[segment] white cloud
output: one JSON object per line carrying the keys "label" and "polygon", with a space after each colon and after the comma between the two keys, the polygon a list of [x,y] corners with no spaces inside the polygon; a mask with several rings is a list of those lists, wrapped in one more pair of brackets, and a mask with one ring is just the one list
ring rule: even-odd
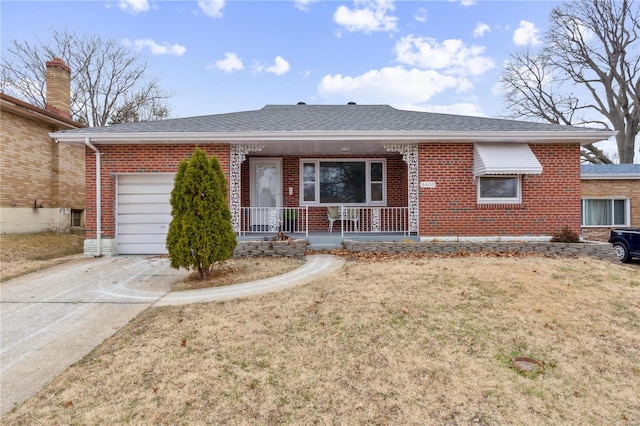
{"label": "white cloud", "polygon": [[426,102],[432,97],[448,89],[456,89],[460,84],[460,80],[451,76],[447,76],[432,70],[405,69],[402,65],[395,67],[386,67],[379,70],[372,70],[357,76],[327,75],[323,77],[318,86],[318,94],[324,98],[337,99],[343,102],[356,99],[358,103],[415,104]]}
{"label": "white cloud", "polygon": [[272,73],[279,76],[284,74],[289,71],[290,67],[289,63],[285,59],[280,56],[277,56],[274,61],[274,65],[265,68],[265,71]]}
{"label": "white cloud", "polygon": [[491,30],[490,26],[484,23],[480,22],[478,22],[473,32],[473,36],[474,38],[478,38],[484,36],[484,34],[491,31]]}
{"label": "white cloud", "polygon": [[419,8],[417,12],[414,15],[414,19],[419,22],[423,23],[427,21],[427,10],[423,8]]}
{"label": "white cloud", "polygon": [[204,14],[213,18],[218,18],[223,16],[223,11],[225,4],[225,0],[198,0],[198,5]]}
{"label": "white cloud", "polygon": [[[243,69],[244,67],[242,60],[238,57],[236,53],[231,52],[227,52],[224,59],[219,60],[215,62],[215,68],[222,71],[230,73],[234,71],[238,71]],[[208,69],[212,68],[209,65]]]}
{"label": "white cloud", "polygon": [[123,41],[128,45],[133,45],[137,50],[141,50],[146,47],[148,47],[153,55],[172,55],[179,56],[183,55],[186,51],[186,47],[175,43],[173,45],[166,43],[159,44],[151,39],[138,39],[131,43],[131,42],[127,40]]}
{"label": "white cloud", "polygon": [[148,0],[120,0],[118,4],[119,8],[124,11],[131,14],[137,14],[143,12],[147,12],[150,8]]}
{"label": "white cloud", "polygon": [[485,46],[466,46],[460,39],[448,39],[439,44],[435,39],[427,37],[416,37],[410,34],[398,41],[395,46],[396,60],[401,63],[426,69],[441,70],[447,74],[468,75],[477,76],[495,67],[493,60],[483,55]]}
{"label": "white cloud", "polygon": [[318,1],[319,0],[294,0],[294,6],[298,9],[302,11],[306,12],[310,10],[310,5]]}
{"label": "white cloud", "polygon": [[476,4],[476,0],[449,0],[450,2],[454,2],[459,1],[462,6],[471,6]]}
{"label": "white cloud", "polygon": [[339,25],[351,32],[361,31],[365,33],[369,33],[377,31],[396,31],[397,17],[388,15],[388,13],[394,10],[393,0],[356,0],[354,9],[350,9],[345,6],[339,6],[334,15],[334,21]]}
{"label": "white cloud", "polygon": [[540,42],[538,35],[539,30],[536,28],[534,23],[524,20],[520,20],[520,26],[514,31],[513,38],[514,43],[519,46],[532,45],[538,45]]}
{"label": "white cloud", "polygon": [[264,65],[258,62],[253,65],[253,70],[255,73],[266,72],[275,74],[279,76],[284,74],[289,71],[290,67],[289,63],[285,59],[278,55],[274,60],[274,64],[269,66]]}

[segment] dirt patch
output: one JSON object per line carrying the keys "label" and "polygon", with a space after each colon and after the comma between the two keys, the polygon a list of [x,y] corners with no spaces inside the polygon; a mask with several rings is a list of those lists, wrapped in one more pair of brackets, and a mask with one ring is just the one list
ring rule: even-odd
{"label": "dirt patch", "polygon": [[5,281],[12,278],[62,263],[83,253],[84,234],[37,233],[33,234],[0,234],[0,281]]}
{"label": "dirt patch", "polygon": [[[150,309],[3,419],[3,424],[421,424],[640,424],[640,280],[635,269],[591,259],[475,256],[349,260],[341,271],[305,286],[233,301]],[[523,375],[512,365],[515,356],[541,360],[545,369],[537,375]]]}
{"label": "dirt patch", "polygon": [[197,272],[192,273],[185,279],[175,284],[171,290],[175,291],[189,290],[223,286],[259,280],[275,276],[284,274],[300,267],[304,264],[304,260],[289,258],[274,258],[244,258],[230,259],[222,263],[213,270],[208,278],[204,280],[200,280]]}

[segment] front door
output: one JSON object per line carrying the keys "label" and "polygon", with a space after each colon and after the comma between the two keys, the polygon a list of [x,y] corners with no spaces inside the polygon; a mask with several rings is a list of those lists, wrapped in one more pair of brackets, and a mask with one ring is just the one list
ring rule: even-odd
{"label": "front door", "polygon": [[251,184],[251,226],[254,231],[277,232],[280,225],[280,213],[282,206],[282,160],[278,158],[250,158],[251,176],[250,175]]}

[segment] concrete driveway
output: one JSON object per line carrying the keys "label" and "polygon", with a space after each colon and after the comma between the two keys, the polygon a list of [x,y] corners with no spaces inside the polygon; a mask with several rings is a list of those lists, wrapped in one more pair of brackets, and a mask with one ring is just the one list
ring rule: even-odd
{"label": "concrete driveway", "polygon": [[0,366],[1,414],[8,412],[15,404],[19,404],[42,388],[45,384],[73,363],[77,361],[168,292],[172,283],[182,278],[187,272],[170,269],[168,259],[145,257],[121,257],[111,257],[78,259],[58,266],[11,280],[1,284],[0,299],[1,304],[0,323]]}

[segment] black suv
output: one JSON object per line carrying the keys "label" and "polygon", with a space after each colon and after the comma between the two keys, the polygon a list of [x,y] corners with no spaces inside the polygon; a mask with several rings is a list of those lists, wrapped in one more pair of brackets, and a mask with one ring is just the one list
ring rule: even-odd
{"label": "black suv", "polygon": [[627,229],[615,229],[611,230],[608,242],[613,244],[614,250],[617,256],[622,262],[626,263],[630,262],[632,257],[636,257],[640,258],[640,228],[633,229],[629,228]]}

